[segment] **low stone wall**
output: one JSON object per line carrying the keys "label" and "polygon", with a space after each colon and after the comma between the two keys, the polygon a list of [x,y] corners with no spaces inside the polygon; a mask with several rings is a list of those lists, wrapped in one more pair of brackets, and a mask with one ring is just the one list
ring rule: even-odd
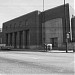
{"label": "low stone wall", "polygon": [[68,43],[68,49],[71,50],[75,49],[75,43]]}
{"label": "low stone wall", "polygon": [[[68,43],[68,44],[67,47],[68,45],[68,50],[75,50],[75,42],[70,42],[72,43]],[[66,44],[62,44],[62,46],[57,49],[61,50],[66,50]]]}
{"label": "low stone wall", "polygon": [[[35,46],[37,45],[33,46],[30,46],[30,49],[35,49],[36,51],[36,49],[40,50],[44,50],[44,45],[40,46],[42,45]],[[74,50],[75,52],[75,42],[71,42],[73,43],[68,43],[68,50]],[[58,48],[51,48],[54,50],[66,50],[66,44],[62,44],[62,46]]]}
{"label": "low stone wall", "polygon": [[38,45],[33,45],[28,48],[32,49],[36,49],[34,50],[38,49],[42,49],[42,46]]}

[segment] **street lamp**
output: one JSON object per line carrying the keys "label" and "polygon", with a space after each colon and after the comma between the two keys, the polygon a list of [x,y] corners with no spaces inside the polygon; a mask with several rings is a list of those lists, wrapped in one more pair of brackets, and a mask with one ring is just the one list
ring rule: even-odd
{"label": "street lamp", "polygon": [[66,35],[66,54],[68,51],[68,40],[70,37],[70,33],[69,31]]}

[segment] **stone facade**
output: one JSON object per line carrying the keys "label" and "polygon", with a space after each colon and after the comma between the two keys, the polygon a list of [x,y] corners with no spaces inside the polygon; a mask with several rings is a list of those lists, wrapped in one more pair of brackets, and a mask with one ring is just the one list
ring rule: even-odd
{"label": "stone facade", "polygon": [[[52,47],[63,47],[61,46],[65,45],[66,41],[66,37],[67,39],[66,35],[69,31],[70,33],[70,19],[69,15],[70,17],[69,12],[69,4],[66,4],[64,9],[64,5],[59,6],[49,10],[45,10],[47,11],[41,13],[42,17],[43,17],[42,24],[42,43],[50,43],[54,46]],[[66,10],[65,12],[64,14],[64,10]]]}
{"label": "stone facade", "polygon": [[6,43],[6,45],[11,45],[15,47],[13,48],[35,48],[40,46],[41,42],[41,37],[39,37],[41,34],[41,32],[39,20],[39,13],[41,12],[37,11],[33,11],[35,12],[32,12],[23,16],[17,18],[4,23],[3,24],[3,31],[4,35],[3,39],[3,43]]}
{"label": "stone facade", "polygon": [[[48,21],[45,22],[45,35],[46,39],[45,37],[45,43],[51,43],[52,44],[56,47],[58,47],[62,46],[63,42],[63,37],[62,33],[63,35],[62,22],[62,18],[58,18],[56,19],[55,19]],[[53,38],[55,40],[54,43],[54,45],[53,42]]]}

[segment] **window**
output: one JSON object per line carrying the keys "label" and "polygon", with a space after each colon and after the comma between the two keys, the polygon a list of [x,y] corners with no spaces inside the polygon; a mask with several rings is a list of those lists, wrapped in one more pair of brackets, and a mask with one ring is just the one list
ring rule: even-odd
{"label": "window", "polygon": [[19,24],[20,27],[22,25],[22,21],[20,21]]}
{"label": "window", "polygon": [[14,23],[14,29],[16,27],[16,23]]}
{"label": "window", "polygon": [[6,29],[6,26],[3,26],[3,29]]}
{"label": "window", "polygon": [[10,23],[10,27],[11,29],[11,25]]}
{"label": "window", "polygon": [[3,29],[6,30],[7,30],[7,26],[3,26]]}
{"label": "window", "polygon": [[7,26],[5,28],[7,31]]}
{"label": "window", "polygon": [[28,20],[26,20],[25,23],[26,27],[28,24]]}

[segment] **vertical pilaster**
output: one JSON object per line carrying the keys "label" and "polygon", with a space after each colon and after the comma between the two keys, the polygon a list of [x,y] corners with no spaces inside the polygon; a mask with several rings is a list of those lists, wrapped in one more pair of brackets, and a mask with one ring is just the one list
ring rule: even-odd
{"label": "vertical pilaster", "polygon": [[25,48],[25,31],[23,31],[23,48]]}
{"label": "vertical pilaster", "polygon": [[7,46],[8,44],[8,34],[4,34],[4,42]]}
{"label": "vertical pilaster", "polygon": [[10,44],[12,47],[12,33],[10,33]]}
{"label": "vertical pilaster", "polygon": [[23,31],[21,31],[21,48],[23,48]]}
{"label": "vertical pilaster", "polygon": [[17,48],[17,42],[16,44],[17,40],[16,42],[17,38],[17,32],[15,32],[14,35],[14,47]]}
{"label": "vertical pilaster", "polygon": [[8,46],[10,46],[10,32],[8,35]]}
{"label": "vertical pilaster", "polygon": [[17,32],[17,48],[20,48],[20,32]]}
{"label": "vertical pilaster", "polygon": [[15,34],[13,32],[12,34],[12,46],[14,46],[15,38]]}

